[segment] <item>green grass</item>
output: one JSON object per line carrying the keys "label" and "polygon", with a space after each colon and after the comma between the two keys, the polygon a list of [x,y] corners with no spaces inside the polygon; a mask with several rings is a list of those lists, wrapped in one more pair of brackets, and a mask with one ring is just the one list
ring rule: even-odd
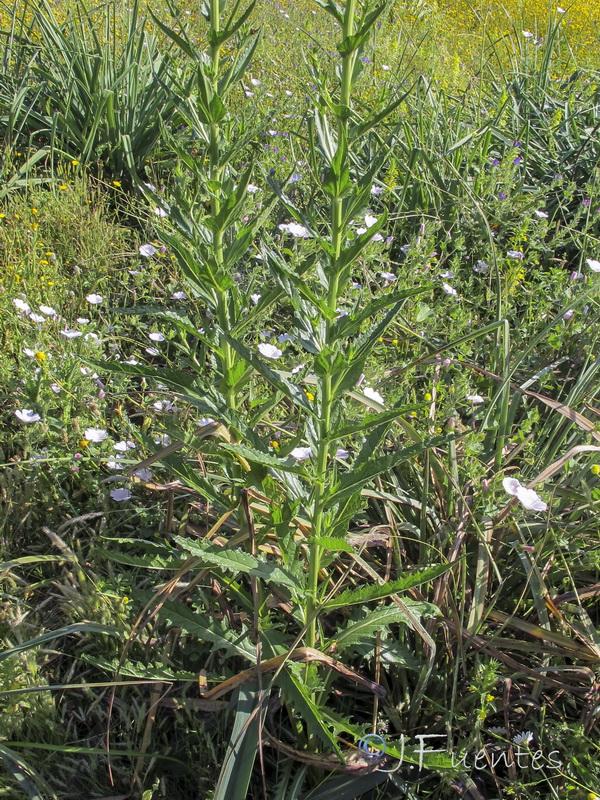
{"label": "green grass", "polygon": [[[598,619],[600,429],[598,425],[599,76],[580,56],[564,19],[552,16],[540,47],[520,37],[523,23],[512,8],[510,37],[482,36],[476,50],[463,50],[442,6],[392,7],[366,22],[363,42],[353,37],[372,7],[262,4],[233,32],[241,6],[219,18],[211,1],[208,18],[171,7],[149,19],[114,3],[102,8],[29,6],[13,40],[3,39],[0,116],[3,145],[0,232],[1,409],[0,466],[2,592],[1,797],[277,798],[587,798],[597,793]],[[404,748],[405,762],[397,772],[373,771],[355,748],[367,732],[384,737],[391,771]],[[514,768],[475,757],[484,747],[495,762],[515,737],[531,731]],[[547,509],[529,509],[505,491],[507,477],[535,490]],[[446,752],[427,756],[419,770],[418,735]]]}

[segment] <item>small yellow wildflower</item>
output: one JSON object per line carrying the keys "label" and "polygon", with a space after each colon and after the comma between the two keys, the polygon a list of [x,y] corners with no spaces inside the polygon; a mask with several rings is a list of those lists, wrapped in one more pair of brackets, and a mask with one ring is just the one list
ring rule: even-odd
{"label": "small yellow wildflower", "polygon": [[121,186],[121,182],[119,181],[113,180],[112,182],[115,187],[120,188]]}
{"label": "small yellow wildflower", "polygon": [[37,351],[34,356],[38,363],[43,363],[47,358],[46,354],[41,351]]}
{"label": "small yellow wildflower", "polygon": [[30,229],[31,231],[35,231],[37,230],[39,226],[38,223],[35,222],[31,224]]}
{"label": "small yellow wildflower", "polygon": [[79,165],[80,162],[77,159],[73,159],[72,161],[71,159],[71,163],[74,167],[75,166]]}
{"label": "small yellow wildflower", "polygon": [[314,400],[314,394],[309,391],[305,390],[305,393],[307,398],[309,402],[313,402]]}
{"label": "small yellow wildflower", "polygon": [[397,339],[393,339],[392,341],[392,345],[397,345],[399,344],[399,340]]}
{"label": "small yellow wildflower", "polygon": [[31,213],[35,215],[37,215],[39,213],[37,208],[31,208]]}
{"label": "small yellow wildflower", "polygon": [[591,470],[592,474],[597,475],[599,475],[600,473],[600,464],[594,464],[593,466],[592,464]]}
{"label": "small yellow wildflower", "polygon": [[82,448],[86,448],[89,444],[89,440],[85,439],[81,439],[79,442],[79,446]]}
{"label": "small yellow wildflower", "polygon": [[269,442],[271,446],[276,449],[280,447],[279,442],[275,441],[277,440],[273,440]]}
{"label": "small yellow wildflower", "polygon": [[41,261],[40,259],[40,264],[47,265],[49,264],[48,260],[44,259],[42,259]]}
{"label": "small yellow wildflower", "polygon": [[63,184],[59,186],[59,189],[65,191],[68,189],[67,185]]}
{"label": "small yellow wildflower", "polygon": [[496,698],[495,696],[491,694],[487,694],[486,696],[486,700],[489,702],[493,702]]}
{"label": "small yellow wildflower", "polygon": [[425,402],[431,402],[432,400],[432,396],[428,391],[426,394],[425,392],[424,398]]}

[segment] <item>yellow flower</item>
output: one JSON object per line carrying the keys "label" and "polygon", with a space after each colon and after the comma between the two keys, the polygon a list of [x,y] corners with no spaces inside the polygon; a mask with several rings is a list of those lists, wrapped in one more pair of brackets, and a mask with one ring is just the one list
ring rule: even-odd
{"label": "yellow flower", "polygon": [[67,185],[63,184],[59,186],[59,189],[65,191],[68,189]]}
{"label": "yellow flower", "polygon": [[5,214],[4,213],[0,213],[0,218],[5,218]]}
{"label": "yellow flower", "polygon": [[80,162],[76,159],[73,159],[72,161],[71,159],[71,163],[73,166],[77,166]]}
{"label": "yellow flower", "polygon": [[43,259],[41,261],[40,259],[40,264],[47,265],[50,263],[47,260]]}
{"label": "yellow flower", "polygon": [[492,702],[496,699],[494,695],[490,694],[488,694],[487,696],[486,694],[486,699],[488,702]]}
{"label": "yellow flower", "polygon": [[37,351],[39,352],[36,352],[34,357],[39,363],[43,363],[46,359],[47,358],[46,354],[41,351]]}
{"label": "yellow flower", "polygon": [[277,440],[272,440],[270,443],[271,446],[276,449],[280,447],[279,442],[275,441]]}
{"label": "yellow flower", "polygon": [[30,228],[32,231],[36,231],[37,230],[39,226],[38,223],[35,222],[31,224]]}
{"label": "yellow flower", "polygon": [[115,187],[120,188],[121,186],[121,182],[119,181],[113,180],[112,182]]}
{"label": "yellow flower", "polygon": [[593,466],[592,464],[591,470],[592,474],[597,475],[599,475],[600,473],[600,464],[594,464]]}
{"label": "yellow flower", "polygon": [[79,446],[82,448],[86,448],[89,444],[89,440],[83,439],[82,438],[79,442]]}
{"label": "yellow flower", "polygon": [[305,390],[305,393],[307,398],[309,402],[313,402],[314,400],[314,394],[311,392],[307,390]]}
{"label": "yellow flower", "polygon": [[392,341],[392,345],[397,345],[399,344],[399,340],[397,339],[393,339]]}
{"label": "yellow flower", "polygon": [[431,402],[432,398],[432,396],[428,391],[426,394],[425,392],[424,398],[425,402]]}
{"label": "yellow flower", "polygon": [[35,215],[37,215],[39,213],[37,208],[31,208],[31,213]]}

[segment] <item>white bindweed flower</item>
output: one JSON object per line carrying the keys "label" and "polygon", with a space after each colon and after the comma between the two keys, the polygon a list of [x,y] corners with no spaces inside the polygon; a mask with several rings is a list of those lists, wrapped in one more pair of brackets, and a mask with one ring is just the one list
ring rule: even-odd
{"label": "white bindweed flower", "polygon": [[149,347],[145,349],[146,353],[152,356],[157,356],[161,353],[160,352],[157,348],[153,347]]}
{"label": "white bindweed flower", "polygon": [[158,207],[154,209],[154,214],[161,218],[166,218],[164,217],[168,216],[168,212],[164,209],[162,207]]}
{"label": "white bindweed flower", "polygon": [[482,260],[478,260],[474,266],[473,265],[473,270],[478,273],[485,273],[489,270],[489,266],[486,262]]}
{"label": "white bindweed flower", "polygon": [[385,71],[390,71],[391,69],[391,67],[385,64],[382,64],[382,70]]}
{"label": "white bindweed flower", "polygon": [[383,193],[383,189],[381,186],[373,185],[371,189],[371,194],[375,196],[381,195]]}
{"label": "white bindweed flower", "polygon": [[50,387],[53,392],[53,393],[58,394],[62,391],[61,387],[57,384],[56,383],[52,383],[51,385],[50,383]]}
{"label": "white bindweed flower", "polygon": [[34,322],[40,324],[46,321],[46,318],[43,316],[32,312],[31,314],[30,312],[29,318]]}
{"label": "white bindweed flower", "polygon": [[307,228],[295,222],[279,224],[279,229],[290,234],[296,238],[309,238],[310,234]]}
{"label": "white bindweed flower", "polygon": [[93,293],[86,296],[86,299],[89,304],[96,305],[102,303],[104,298],[101,295]]}
{"label": "white bindweed flower", "polygon": [[152,471],[147,468],[142,468],[139,470],[132,474],[141,480],[146,481],[150,481],[153,476]]}
{"label": "white bindweed flower", "polygon": [[518,480],[508,477],[503,479],[503,487],[508,494],[516,497],[527,510],[544,512],[547,508],[547,504],[541,499],[537,493],[532,490],[522,486]]}
{"label": "white bindweed flower", "polygon": [[259,191],[260,191],[260,187],[257,186],[253,184],[248,184],[247,189],[247,191],[253,194]]}
{"label": "white bindweed flower", "polygon": [[40,304],[39,309],[42,313],[43,314],[47,316],[57,316],[57,312],[51,307],[45,305],[41,305]]}
{"label": "white bindweed flower", "polygon": [[384,406],[385,401],[381,394],[371,387],[367,386],[363,388],[363,393],[367,398],[372,400]]}
{"label": "white bindweed flower", "polygon": [[446,294],[453,296],[458,296],[458,293],[456,289],[455,289],[447,283],[443,282],[442,284],[442,288]]}
{"label": "white bindweed flower", "polygon": [[91,428],[87,428],[85,431],[85,439],[91,442],[99,443],[103,441],[108,438],[109,434],[105,430],[101,429]]}
{"label": "white bindweed flower", "polygon": [[311,458],[313,454],[311,447],[296,447],[291,451],[289,455],[293,458],[298,461],[303,461]]}
{"label": "white bindweed flower", "polygon": [[15,416],[21,421],[27,423],[31,423],[36,422],[41,420],[40,415],[31,409],[22,409],[15,411]]}
{"label": "white bindweed flower", "polygon": [[586,262],[592,271],[596,272],[600,272],[600,261],[592,259],[587,259]]}
{"label": "white bindweed flower", "polygon": [[545,212],[541,210],[534,210],[534,214],[538,217],[543,219],[548,218],[548,213]]}
{"label": "white bindweed flower", "polygon": [[377,218],[369,214],[366,214],[364,218],[365,223],[367,227],[368,228],[372,227],[377,221]]}
{"label": "white bindweed flower", "polygon": [[258,304],[259,300],[260,300],[262,295],[257,293],[255,294],[250,295],[250,298],[255,305]]}
{"label": "white bindweed flower", "polygon": [[512,259],[521,260],[524,258],[524,254],[520,251],[512,250],[508,250],[506,255],[510,258]]}
{"label": "white bindweed flower", "polygon": [[381,272],[380,274],[382,278],[386,281],[388,281],[392,282],[396,280],[397,280],[397,276],[395,274],[388,272]]}
{"label": "white bindweed flower", "polygon": [[212,418],[200,418],[197,423],[200,427],[204,427],[212,424],[216,421]]}
{"label": "white bindweed flower", "polygon": [[534,37],[534,34],[529,31],[525,30],[522,30],[522,33],[525,38],[529,39]]}
{"label": "white bindweed flower", "polygon": [[299,364],[291,369],[291,374],[296,374],[300,372],[304,367],[306,365],[302,364]]}
{"label": "white bindweed flower", "polygon": [[187,296],[185,292],[181,291],[176,291],[178,292],[174,292],[171,296],[172,299],[179,300],[183,300],[187,298]]}
{"label": "white bindweed flower", "polygon": [[73,330],[67,328],[61,331],[61,335],[65,337],[70,339],[75,338],[82,336],[82,332]]}
{"label": "white bindweed flower", "polygon": [[156,249],[153,245],[149,244],[144,244],[139,247],[139,255],[146,257],[151,257],[156,253]]}
{"label": "white bindweed flower", "polygon": [[484,398],[481,395],[475,394],[474,395],[468,394],[465,398],[475,405],[481,404],[485,402]]}
{"label": "white bindweed flower", "polygon": [[266,343],[261,343],[257,346],[259,351],[265,358],[277,359],[282,356],[282,351],[278,348],[273,345]]}
{"label": "white bindweed flower", "polygon": [[89,320],[91,319],[87,318],[80,317],[75,320],[80,324],[87,324],[91,321]]}
{"label": "white bindweed flower", "polygon": [[31,309],[28,303],[19,298],[14,298],[13,303],[19,310],[28,315],[30,313]]}
{"label": "white bindweed flower", "polygon": [[110,469],[115,470],[122,470],[124,469],[124,465],[114,460],[110,460],[106,462],[106,466]]}
{"label": "white bindweed flower", "polygon": [[335,457],[339,459],[346,460],[348,459],[349,455],[349,451],[348,451],[343,448],[338,448],[335,454]]}
{"label": "white bindweed flower", "polygon": [[153,332],[149,334],[148,333],[148,338],[156,342],[161,342],[165,341],[166,337],[162,333],[158,332]]}
{"label": "white bindweed flower", "polygon": [[129,500],[132,496],[131,492],[126,489],[121,488],[117,489],[110,490],[110,496],[114,501],[119,502]]}
{"label": "white bindweed flower", "polygon": [[251,82],[253,86],[257,87],[261,85],[261,81],[255,78],[251,78],[250,81]]}
{"label": "white bindweed flower", "polygon": [[134,365],[132,366],[139,365],[139,360],[138,362],[135,358],[131,357],[130,359],[124,361],[123,363],[129,365]]}

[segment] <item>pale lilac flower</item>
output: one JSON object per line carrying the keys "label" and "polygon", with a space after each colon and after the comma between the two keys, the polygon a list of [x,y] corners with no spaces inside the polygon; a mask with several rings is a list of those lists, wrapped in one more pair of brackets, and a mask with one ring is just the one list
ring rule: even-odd
{"label": "pale lilac flower", "polygon": [[110,495],[113,500],[117,502],[125,501],[129,500],[132,496],[131,492],[129,490],[122,488],[117,488],[119,489],[114,489],[110,491]]}
{"label": "pale lilac flower", "polygon": [[537,217],[545,219],[546,218],[548,218],[548,213],[545,212],[541,210],[534,210],[534,212],[533,212]]}
{"label": "pale lilac flower", "polygon": [[181,291],[176,291],[178,292],[174,292],[171,296],[172,299],[178,300],[182,300],[186,299],[187,296],[185,292]]}
{"label": "pale lilac flower", "polygon": [[82,332],[73,330],[67,328],[61,331],[61,335],[65,337],[70,339],[75,338],[82,336]]}
{"label": "pale lilac flower", "polygon": [[600,261],[592,259],[587,259],[586,262],[592,271],[596,272],[600,272]]}
{"label": "pale lilac flower", "polygon": [[530,489],[523,487],[517,479],[507,477],[503,479],[503,487],[509,495],[516,496],[523,506],[528,510],[544,512],[547,508],[547,504],[541,499],[537,493]]}
{"label": "pale lilac flower", "polygon": [[44,316],[31,312],[33,313],[30,313],[29,318],[35,323],[41,324],[47,320]]}
{"label": "pale lilac flower", "polygon": [[371,194],[375,196],[381,195],[383,192],[383,187],[375,185],[373,185],[371,189]]}
{"label": "pale lilac flower", "polygon": [[380,273],[381,277],[385,280],[391,282],[397,280],[397,276],[394,273],[386,272],[385,271]]}
{"label": "pale lilac flower", "polygon": [[170,412],[176,409],[175,408],[172,402],[168,400],[158,400],[152,404],[154,409],[160,412]]}
{"label": "pale lilac flower", "polygon": [[89,304],[96,305],[102,303],[104,299],[103,296],[102,296],[98,294],[92,293],[88,295],[87,294],[86,299]]}
{"label": "pale lilac flower", "polygon": [[154,210],[154,214],[161,218],[166,218],[164,217],[168,216],[168,212],[164,209],[161,207],[156,207]]}
{"label": "pale lilac flower", "polygon": [[157,356],[161,353],[160,352],[157,348],[153,347],[147,347],[149,348],[145,348],[145,352],[150,355],[153,356]]}
{"label": "pale lilac flower", "polygon": [[311,447],[296,447],[291,451],[289,455],[293,458],[298,461],[303,461],[311,458],[313,454]]}
{"label": "pale lilac flower", "polygon": [[453,296],[457,296],[458,294],[457,290],[456,290],[451,286],[447,283],[443,282],[442,284],[442,288],[446,294]]}
{"label": "pale lilac flower", "polygon": [[165,341],[166,337],[160,332],[153,332],[149,334],[148,333],[148,338],[156,342],[161,342]]}
{"label": "pale lilac flower", "polygon": [[152,479],[153,475],[150,469],[146,468],[141,468],[140,470],[136,471],[133,475],[143,481],[149,481]]}
{"label": "pale lilac flower", "polygon": [[156,191],[156,187],[152,184],[147,182],[144,182],[144,184],[149,190],[153,192]]}
{"label": "pale lilac flower", "polygon": [[369,214],[366,214],[364,218],[365,223],[367,227],[368,228],[372,227],[377,221],[377,218]]}
{"label": "pale lilac flower", "polygon": [[258,304],[259,300],[260,300],[262,295],[257,293],[250,295],[250,298],[255,305]]}
{"label": "pale lilac flower", "polygon": [[153,245],[149,244],[144,244],[139,247],[139,255],[146,257],[151,257],[156,253],[156,249]]}
{"label": "pale lilac flower", "polygon": [[51,307],[45,305],[41,305],[40,304],[39,309],[44,315],[49,316],[57,316],[57,312]]}
{"label": "pale lilac flower", "polygon": [[485,402],[484,398],[478,394],[473,394],[475,395],[468,394],[465,398],[474,404],[472,405],[476,405],[481,404]]}
{"label": "pale lilac flower", "polygon": [[31,309],[28,303],[19,298],[13,298],[13,304],[21,311],[27,315],[30,313]]}
{"label": "pale lilac flower", "polygon": [[251,78],[250,81],[251,82],[253,86],[257,87],[261,85],[261,81],[255,78]]}
{"label": "pale lilac flower", "polygon": [[526,39],[533,38],[534,34],[529,31],[525,30],[521,30],[523,35]]}
{"label": "pale lilac flower", "polygon": [[198,424],[200,427],[204,427],[212,424],[216,421],[212,418],[201,418],[198,420]]}
{"label": "pale lilac flower", "polygon": [[61,387],[57,384],[56,383],[52,383],[50,386],[51,390],[56,394],[58,394],[62,391]]}
{"label": "pale lilac flower", "polygon": [[376,233],[372,238],[372,241],[375,242],[379,242],[383,241],[383,237],[380,233]]}
{"label": "pale lilac flower", "polygon": [[247,187],[247,191],[253,194],[259,191],[260,191],[260,187],[250,183]]}
{"label": "pale lilac flower", "polygon": [[291,373],[292,374],[296,374],[300,372],[304,367],[306,365],[302,364],[300,364],[292,368]]}
{"label": "pale lilac flower", "polygon": [[115,470],[122,470],[124,469],[124,465],[114,460],[110,460],[106,462],[106,466],[110,469]]}
{"label": "pale lilac flower", "polygon": [[584,277],[583,274],[577,271],[575,271],[570,274],[570,280],[573,281],[577,280]]}
{"label": "pale lilac flower", "polygon": [[521,260],[524,258],[524,254],[520,251],[512,250],[508,250],[507,252],[507,256],[512,259]]}
{"label": "pale lilac flower", "polygon": [[363,390],[363,394],[369,399],[374,401],[384,406],[385,401],[381,394],[371,387],[367,386]]}
{"label": "pale lilac flower", "polygon": [[25,423],[31,423],[36,422],[41,420],[40,415],[31,409],[23,409],[15,411],[15,416],[21,421]]}
{"label": "pale lilac flower", "polygon": [[95,340],[93,341],[98,341],[99,339],[98,335],[92,332],[84,334],[84,340],[86,341],[90,339]]}
{"label": "pale lilac flower", "polygon": [[266,343],[261,343],[257,346],[259,351],[265,358],[277,359],[282,356],[282,351],[278,348],[273,345]]}
{"label": "pale lilac flower", "polygon": [[121,441],[113,444],[114,449],[119,452],[125,452],[131,449],[135,449],[136,446],[134,442],[130,440],[125,441]]}
{"label": "pale lilac flower", "polygon": [[310,234],[307,228],[295,222],[279,224],[279,229],[290,234],[296,238],[309,238]]}
{"label": "pale lilac flower", "polygon": [[563,318],[566,322],[567,321],[574,315],[574,310],[572,309],[570,310],[569,310],[563,314]]}
{"label": "pale lilac flower", "polygon": [[85,431],[85,439],[91,442],[99,443],[103,441],[108,438],[109,434],[105,430],[101,429],[91,428],[87,428]]}
{"label": "pale lilac flower", "polygon": [[343,448],[338,448],[335,454],[335,457],[343,460],[347,460],[349,456],[349,452]]}
{"label": "pale lilac flower", "polygon": [[89,318],[84,318],[80,317],[82,318],[77,318],[76,321],[80,324],[87,324],[91,321],[90,320]]}
{"label": "pale lilac flower", "polygon": [[123,363],[129,365],[134,365],[132,366],[139,365],[139,360],[138,362],[135,358],[131,357],[130,359],[124,361]]}
{"label": "pale lilac flower", "polygon": [[284,344],[287,342],[294,342],[295,340],[293,336],[287,333],[276,336],[278,337],[277,338],[277,339],[280,343]]}

